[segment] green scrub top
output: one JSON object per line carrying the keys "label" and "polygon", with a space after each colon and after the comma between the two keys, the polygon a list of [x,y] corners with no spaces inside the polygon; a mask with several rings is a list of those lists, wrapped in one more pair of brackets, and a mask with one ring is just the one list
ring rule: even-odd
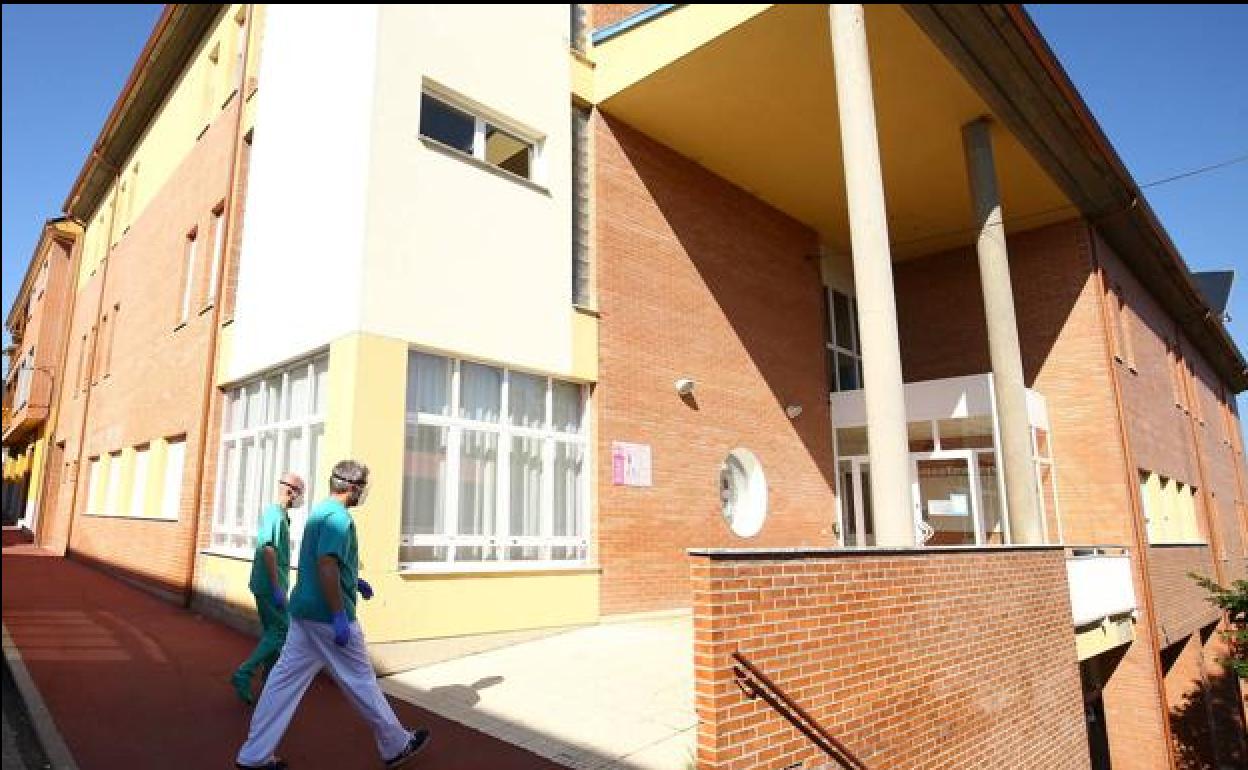
{"label": "green scrub top", "polygon": [[286,510],[274,502],[264,509],[261,515],[258,530],[249,587],[254,595],[268,597],[272,595],[272,587],[263,554],[264,547],[271,547],[276,551],[277,576],[280,587],[283,593],[287,592],[289,582],[290,552],[289,520]]}
{"label": "green scrub top", "polygon": [[355,621],[356,593],[358,570],[358,545],[354,522],[343,503],[331,498],[320,502],[312,509],[303,532],[299,558],[296,586],[290,600],[290,612],[293,617],[327,623],[332,622],[332,613],[320,587],[318,563],[322,556],[331,555],[337,558],[340,572],[340,583],[344,609],[349,619]]}

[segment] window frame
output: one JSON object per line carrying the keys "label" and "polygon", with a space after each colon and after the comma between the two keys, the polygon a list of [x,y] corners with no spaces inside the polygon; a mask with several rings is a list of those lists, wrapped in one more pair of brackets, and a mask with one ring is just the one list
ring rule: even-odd
{"label": "window frame", "polygon": [[[288,365],[267,371],[236,384],[222,394],[221,431],[209,545],[205,552],[251,560],[253,556],[259,514],[272,498],[277,476],[290,470],[303,476],[307,490],[304,505],[291,511],[291,550],[297,553],[306,516],[321,490],[317,483],[316,456],[312,445],[318,429],[321,441],[325,439],[328,414],[328,395],[318,396],[318,387],[329,389],[329,355],[323,352]],[[260,398],[256,404],[261,421],[248,427],[246,411],[239,427],[232,427],[234,396],[247,410],[249,390],[259,385]],[[302,370],[306,373],[308,385],[306,411],[299,415],[291,415],[292,375]],[[286,459],[290,443],[282,438],[295,429],[303,447],[300,467],[292,469]],[[226,454],[232,447],[240,454],[237,486],[226,489],[231,480]],[[269,419],[273,379],[280,380],[277,419]],[[266,469],[263,448],[266,439],[274,442],[273,467]],[[232,521],[240,496],[244,496],[242,522]],[[252,450],[245,468],[240,455],[245,442],[251,442]],[[255,471],[255,489],[248,488],[249,474]],[[317,381],[322,364],[324,381]]]}
{"label": "window frame", "polygon": [[[828,359],[828,376],[830,392],[845,392],[855,390],[862,390],[865,386],[863,364],[856,298],[853,293],[831,287],[825,286],[826,318],[826,335],[825,346]],[[838,343],[837,336],[836,307],[836,298],[838,294],[844,297],[847,303],[849,318],[849,331],[851,348],[846,348]],[[855,370],[857,377],[857,387],[850,388],[842,387],[840,381],[840,372],[837,356],[848,356],[855,364]]]}
{"label": "window frame", "polygon": [[[445,484],[441,511],[434,511],[435,528],[442,528],[442,534],[416,534],[403,531],[407,510],[400,513],[399,547],[442,547],[446,549],[444,561],[408,561],[397,559],[400,573],[498,572],[588,568],[592,563],[592,449],[588,427],[590,395],[588,385],[492,364],[481,364],[501,371],[498,419],[492,422],[459,416],[463,364],[476,362],[413,349],[408,353],[426,355],[448,361],[448,415],[406,410],[404,434],[420,426],[446,429]],[[463,432],[467,431],[495,434],[494,498],[493,527],[483,526],[488,534],[459,534],[459,485],[451,481],[459,478]],[[546,535],[511,534],[511,450],[514,437],[541,440],[542,471],[539,504],[539,530]],[[553,536],[555,517],[555,456],[558,443],[579,447],[583,455],[578,487],[581,504],[577,526],[582,535]],[[513,374],[522,374],[544,380],[543,428],[514,425],[510,422],[510,389]],[[554,429],[554,395],[557,382],[577,386],[579,394],[578,415],[579,432],[573,433]],[[545,556],[538,559],[509,559],[507,550],[517,547],[539,547]],[[455,557],[459,547],[480,548],[491,555],[478,561],[457,561]],[[557,559],[550,556],[555,548],[579,548],[581,558]]]}
{"label": "window frame", "polygon": [[[417,131],[420,138],[462,158],[470,159],[485,169],[503,174],[509,178],[545,190],[544,153],[545,137],[512,121],[498,117],[490,111],[427,81],[421,91],[421,117],[418,122]],[[449,110],[460,113],[473,121],[473,130],[471,151],[467,151],[425,132],[419,123],[424,119],[424,99],[429,99]],[[513,138],[526,145],[528,156],[528,176],[521,175],[487,159],[487,138],[490,127]]]}

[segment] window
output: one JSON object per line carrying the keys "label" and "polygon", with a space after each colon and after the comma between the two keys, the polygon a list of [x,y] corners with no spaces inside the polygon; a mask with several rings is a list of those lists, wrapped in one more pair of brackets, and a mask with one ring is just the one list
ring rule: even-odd
{"label": "window", "polygon": [[[591,302],[590,247],[590,200],[589,179],[590,171],[589,124],[590,110],[573,106],[571,116],[572,144],[572,300],[575,305],[589,306]],[[580,6],[572,5],[574,16]]]}
{"label": "window", "polygon": [[122,455],[120,451],[116,451],[109,454],[108,459],[108,469],[105,501],[102,511],[103,515],[112,516],[123,515],[122,504]]}
{"label": "window", "polygon": [[1135,363],[1128,316],[1129,311],[1122,288],[1120,284],[1112,284],[1107,289],[1111,323],[1110,335],[1115,358],[1120,362],[1126,364],[1130,369],[1135,370]]}
{"label": "window", "polygon": [[236,27],[234,50],[234,71],[231,79],[232,87],[236,89],[241,89],[244,75],[243,68],[247,42],[246,9],[244,5],[237,13],[234,19]]}
{"label": "window", "polygon": [[434,570],[470,563],[485,568],[527,563],[583,563],[588,557],[588,445],[583,426],[586,395],[582,386],[541,376],[416,352],[409,353],[400,564],[405,569]]}
{"label": "window", "polygon": [[185,455],[185,437],[166,439],[165,445],[164,474],[161,497],[160,517],[169,520],[177,520],[179,516]]}
{"label": "window", "polygon": [[45,258],[40,270],[35,289],[35,299],[42,298],[45,292],[48,280],[50,265],[50,261]]}
{"label": "window", "polygon": [[87,497],[85,511],[87,515],[96,515],[102,513],[101,508],[101,464],[100,457],[96,456],[89,459]]}
{"label": "window", "polygon": [[76,381],[79,385],[75,390],[75,398],[79,392],[85,392],[89,383],[87,369],[85,369],[87,349],[87,335],[84,334],[81,339],[80,346],[80,353],[77,368],[77,376]]}
{"label": "window", "polygon": [[23,408],[28,403],[34,371],[34,348],[32,347],[17,363],[17,373],[16,390],[13,402],[15,410]]}
{"label": "window", "polygon": [[1196,543],[1203,542],[1197,518],[1197,488],[1150,471],[1139,470],[1141,506],[1150,544],[1179,543]]}
{"label": "window", "polygon": [[[250,557],[253,553],[258,516],[262,508],[275,497],[275,482],[283,472],[295,472],[305,480],[307,502],[315,501],[325,490],[317,472],[324,444],[325,416],[328,405],[328,359],[325,355],[265,375],[229,390],[224,397],[223,424],[217,495],[211,542],[213,548]],[[308,508],[292,509],[292,545],[296,549]]]}
{"label": "window", "polygon": [[863,387],[862,362],[856,303],[852,297],[835,289],[828,289],[826,297],[827,306],[828,340],[826,344],[828,356],[829,383],[832,391],[856,390]]}
{"label": "window", "polygon": [[479,116],[470,113],[428,93],[422,93],[420,131],[421,135],[491,165],[526,179],[533,179],[536,146],[534,142]]}
{"label": "window", "polygon": [[1184,387],[1181,371],[1181,355],[1177,341],[1167,340],[1167,364],[1175,407],[1185,408]]}
{"label": "window", "polygon": [[[103,378],[111,375],[111,360],[113,356],[114,345],[119,318],[120,304],[115,302],[113,309],[111,319],[111,324],[108,324],[107,335],[104,344],[104,349],[99,358],[102,363]],[[104,320],[107,324],[110,316],[105,316]]]}
{"label": "window", "polygon": [[722,463],[720,473],[720,494],[722,515],[734,533],[741,537],[751,537],[760,533],[766,517],[768,506],[767,484],[760,463],[755,455],[748,450],[739,448],[732,451]]}
{"label": "window", "polygon": [[224,201],[212,210],[213,249],[209,277],[209,285],[207,303],[210,304],[215,301],[218,287],[219,271],[224,245]]}
{"label": "window", "polygon": [[129,515],[133,517],[141,517],[146,515],[146,502],[148,479],[149,455],[149,446],[145,445],[135,448],[133,459],[133,472],[130,496]]}
{"label": "window", "polygon": [[194,280],[197,245],[197,229],[193,229],[187,234],[184,249],[184,265],[183,269],[184,287],[178,319],[180,323],[185,323],[189,316],[191,305]]}
{"label": "window", "polygon": [[203,124],[205,128],[212,122],[218,102],[217,93],[219,77],[218,67],[220,58],[220,43],[216,43],[209,52],[204,62],[201,74],[202,79],[202,106]]}

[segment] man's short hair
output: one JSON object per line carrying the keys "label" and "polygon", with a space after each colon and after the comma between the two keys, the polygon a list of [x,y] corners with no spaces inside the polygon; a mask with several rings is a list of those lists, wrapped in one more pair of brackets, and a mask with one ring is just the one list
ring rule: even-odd
{"label": "man's short hair", "polygon": [[344,460],[337,463],[332,470],[329,484],[331,494],[341,494],[350,490],[353,485],[361,486],[367,483],[369,471],[366,465],[353,460]]}

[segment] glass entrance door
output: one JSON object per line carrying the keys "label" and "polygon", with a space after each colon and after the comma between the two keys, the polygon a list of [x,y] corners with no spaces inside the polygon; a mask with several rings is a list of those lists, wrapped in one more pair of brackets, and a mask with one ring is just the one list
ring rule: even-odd
{"label": "glass entrance door", "polygon": [[911,465],[912,485],[918,545],[972,545],[980,542],[980,515],[981,503],[978,480],[978,470],[971,451],[957,451],[913,455]]}

